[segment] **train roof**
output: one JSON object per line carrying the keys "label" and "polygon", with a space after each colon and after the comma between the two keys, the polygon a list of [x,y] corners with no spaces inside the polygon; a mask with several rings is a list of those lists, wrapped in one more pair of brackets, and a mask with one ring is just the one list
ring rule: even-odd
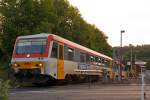
{"label": "train roof", "polygon": [[112,60],[112,58],[101,53],[95,51],[83,46],[68,40],[56,35],[52,34],[45,33],[41,33],[41,34],[30,35],[22,36],[17,37],[17,39],[26,38],[30,38],[45,37],[49,37],[49,36],[54,40],[68,45],[74,48],[77,48],[84,51],[92,54],[98,56],[100,56],[106,59],[111,60]]}
{"label": "train roof", "polygon": [[101,53],[95,51],[83,46],[76,43],[75,43],[63,38],[53,34],[51,34],[51,35],[54,41],[55,40],[61,42],[75,48],[77,48],[81,50],[85,51],[89,53],[91,53],[95,55],[100,56],[106,59],[111,60],[112,60],[112,58],[105,55]]}
{"label": "train roof", "polygon": [[37,38],[40,37],[38,38],[43,37],[47,37],[51,34],[43,33],[42,33],[40,34],[28,35],[22,36],[18,36],[17,39],[32,38]]}

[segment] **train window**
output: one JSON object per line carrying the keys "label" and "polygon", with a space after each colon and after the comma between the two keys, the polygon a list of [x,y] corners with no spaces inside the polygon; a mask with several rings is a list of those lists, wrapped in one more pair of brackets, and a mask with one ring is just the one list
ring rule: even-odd
{"label": "train window", "polygon": [[102,61],[101,63],[101,58],[98,58],[98,65],[101,65]]}
{"label": "train window", "polygon": [[90,61],[90,55],[88,54],[86,54],[86,62],[89,63]]}
{"label": "train window", "polygon": [[67,45],[64,45],[64,59],[67,60],[68,54],[67,56],[68,52],[67,54],[68,49]]}
{"label": "train window", "polygon": [[94,56],[90,56],[90,61],[93,62],[94,62],[94,58],[95,60]]}
{"label": "train window", "polygon": [[98,64],[98,59],[100,58],[96,57],[95,58],[95,64],[99,65]]}
{"label": "train window", "polygon": [[67,53],[68,51],[67,56],[68,60],[69,60],[73,61],[74,59],[74,49],[70,48],[68,48],[68,49]]}
{"label": "train window", "polygon": [[53,42],[52,50],[51,55],[52,58],[57,58],[58,54],[57,52],[58,48],[58,44],[55,42]]}
{"label": "train window", "polygon": [[101,63],[101,58],[98,58],[98,63]]}
{"label": "train window", "polygon": [[107,60],[105,60],[105,66],[108,67],[109,67],[110,62]]}
{"label": "train window", "polygon": [[105,65],[105,61],[102,57],[101,62],[104,67]]}
{"label": "train window", "polygon": [[77,48],[76,50],[75,48],[74,53],[75,51],[74,56],[74,61],[79,62],[80,62],[80,58],[79,54],[80,56],[80,52]]}
{"label": "train window", "polygon": [[85,61],[85,54],[84,53],[80,53],[80,62],[84,63]]}

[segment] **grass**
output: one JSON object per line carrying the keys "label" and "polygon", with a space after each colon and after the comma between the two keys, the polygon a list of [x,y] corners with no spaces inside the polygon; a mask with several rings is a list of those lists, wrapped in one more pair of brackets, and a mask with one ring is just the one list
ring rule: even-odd
{"label": "grass", "polygon": [[[8,65],[7,63],[0,61],[0,80],[6,80],[4,81],[9,80],[9,84],[10,86],[14,86],[15,84],[15,79],[12,73],[11,74],[11,70],[9,74],[10,74],[8,77],[8,67],[5,66]],[[1,97],[0,99],[1,100]],[[2,100],[3,100],[3,99],[2,98]]]}

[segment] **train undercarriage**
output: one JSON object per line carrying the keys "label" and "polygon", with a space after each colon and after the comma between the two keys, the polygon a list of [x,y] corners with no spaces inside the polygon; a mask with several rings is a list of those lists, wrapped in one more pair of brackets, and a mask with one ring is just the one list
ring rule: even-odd
{"label": "train undercarriage", "polygon": [[60,80],[58,80],[51,76],[50,75],[40,74],[40,69],[33,69],[35,70],[28,69],[24,70],[26,69],[21,70],[21,69],[16,73],[14,75],[16,79],[19,83],[31,83],[37,85],[49,85],[64,84],[72,84],[77,83],[90,82],[94,82],[98,81],[102,79],[102,77],[98,75],[93,75],[77,74],[66,74],[65,78]]}

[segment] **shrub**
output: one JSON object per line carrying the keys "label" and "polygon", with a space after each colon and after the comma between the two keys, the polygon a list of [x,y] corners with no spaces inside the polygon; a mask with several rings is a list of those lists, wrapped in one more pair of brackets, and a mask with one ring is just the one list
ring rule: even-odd
{"label": "shrub", "polygon": [[8,100],[8,92],[9,84],[9,80],[5,81],[1,79],[0,80],[0,100]]}

